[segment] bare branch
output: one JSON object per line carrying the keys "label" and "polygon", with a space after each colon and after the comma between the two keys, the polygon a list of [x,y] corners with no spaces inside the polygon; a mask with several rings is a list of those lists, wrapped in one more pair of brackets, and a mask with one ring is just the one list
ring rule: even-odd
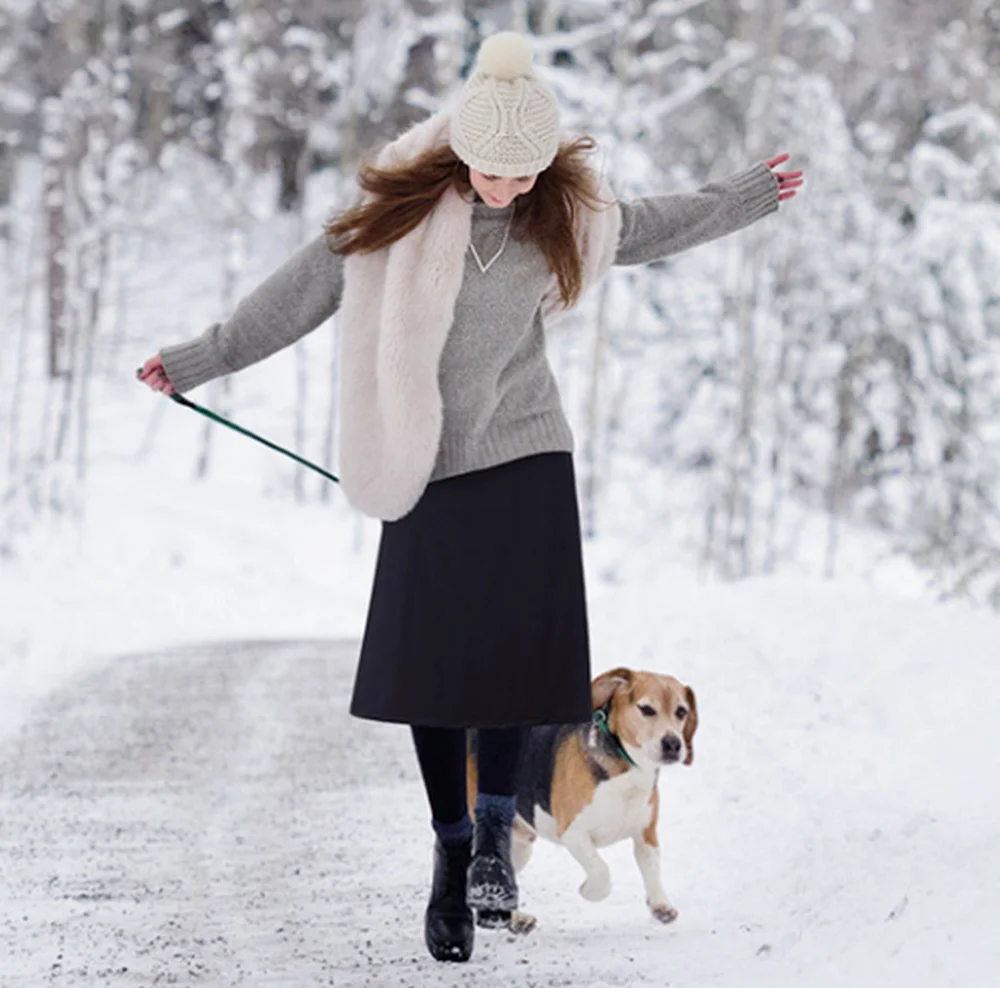
{"label": "bare branch", "polygon": [[634,43],[649,35],[655,28],[661,19],[678,17],[706,4],[708,0],[659,0],[646,11],[645,15],[630,26],[627,33],[627,39],[628,43]]}
{"label": "bare branch", "polygon": [[716,84],[728,73],[734,69],[750,62],[756,54],[756,46],[746,43],[732,43],[727,54],[703,72],[701,76],[663,99],[625,115],[623,125],[633,127],[643,122],[657,121],[687,106]]}
{"label": "bare branch", "polygon": [[617,37],[627,26],[627,19],[620,12],[603,21],[567,32],[561,32],[542,37],[531,37],[531,45],[535,55],[549,55],[556,51],[566,51],[583,48],[595,42]]}

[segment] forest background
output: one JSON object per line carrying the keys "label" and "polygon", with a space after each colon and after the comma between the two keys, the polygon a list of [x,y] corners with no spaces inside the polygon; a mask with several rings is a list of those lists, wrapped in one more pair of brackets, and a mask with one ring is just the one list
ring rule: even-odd
{"label": "forest background", "polygon": [[[617,269],[568,323],[552,332],[551,354],[575,432],[585,534],[654,539],[703,575],[734,579],[786,571],[835,575],[859,544],[871,565],[907,563],[931,593],[1000,607],[1000,6],[988,0],[396,0],[215,0],[0,0],[0,569],[33,552],[35,532],[84,527],[105,442],[123,416],[142,426],[131,459],[157,457],[177,410],[137,388],[133,369],[160,345],[192,337],[231,308],[334,210],[352,201],[356,168],[364,154],[447,101],[485,35],[510,27],[531,33],[538,70],[559,95],[567,129],[597,138],[602,168],[621,197],[691,189],[784,150],[808,178],[802,195],[745,233],[648,267]],[[217,381],[199,399],[330,467],[336,464],[336,319],[275,360],[267,377]],[[263,453],[258,484],[267,497],[302,505],[321,502],[347,526],[363,527],[332,487],[291,463]],[[190,476],[207,483],[220,471],[217,432],[198,424],[180,455]]]}

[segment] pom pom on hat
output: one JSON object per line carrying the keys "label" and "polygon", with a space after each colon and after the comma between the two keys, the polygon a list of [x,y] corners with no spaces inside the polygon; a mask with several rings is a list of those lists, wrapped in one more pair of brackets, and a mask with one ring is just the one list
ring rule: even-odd
{"label": "pom pom on hat", "polygon": [[513,31],[504,31],[485,39],[479,50],[476,65],[476,71],[508,81],[521,76],[529,76],[533,74],[531,48],[523,35]]}
{"label": "pom pom on hat", "polygon": [[515,177],[533,175],[549,167],[558,150],[559,142],[558,108],[553,94],[533,72],[530,44],[523,35],[508,31],[490,37],[481,46],[474,71],[463,87],[451,119],[450,143],[457,156],[473,169],[487,174]]}

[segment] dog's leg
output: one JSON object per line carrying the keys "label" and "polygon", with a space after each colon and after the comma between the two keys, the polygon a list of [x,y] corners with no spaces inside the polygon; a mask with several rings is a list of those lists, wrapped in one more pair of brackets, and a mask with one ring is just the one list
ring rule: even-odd
{"label": "dog's leg", "polygon": [[524,935],[530,933],[536,928],[537,920],[534,916],[520,910],[514,910],[511,914],[507,926],[508,931],[515,934]]}
{"label": "dog's leg", "polygon": [[520,873],[526,866],[531,856],[534,842],[537,838],[536,832],[519,816],[515,818],[512,830],[512,845],[511,849],[512,863],[516,873]]}
{"label": "dog's leg", "polygon": [[659,848],[655,832],[649,828],[633,838],[634,855],[646,889],[647,903],[654,917],[665,924],[677,919],[678,912],[670,903],[662,886]]}
{"label": "dog's leg", "polygon": [[611,877],[609,868],[599,854],[588,834],[581,829],[576,832],[572,826],[562,835],[561,841],[583,868],[587,877],[579,889],[580,894],[590,901],[600,901],[609,895],[611,888]]}
{"label": "dog's leg", "polygon": [[[519,815],[515,820],[512,832],[512,862],[516,873],[520,874],[529,862],[537,834]],[[521,934],[530,933],[537,925],[536,917],[520,910],[514,910],[510,916],[507,927],[510,932]]]}

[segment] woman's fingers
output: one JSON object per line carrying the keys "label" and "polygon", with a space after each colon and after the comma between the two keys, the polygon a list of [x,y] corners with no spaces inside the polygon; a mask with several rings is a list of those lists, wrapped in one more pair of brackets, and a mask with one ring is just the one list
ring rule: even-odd
{"label": "woman's fingers", "polygon": [[[804,171],[800,169],[792,171],[772,171],[778,183],[778,202],[786,201],[794,197],[798,188],[804,184]],[[772,170],[789,159],[790,155],[787,153],[783,153],[766,160],[766,163]]]}
{"label": "woman's fingers", "polygon": [[[778,184],[778,201],[783,202],[793,198],[798,190],[804,183],[803,175],[805,171],[801,170],[791,171],[774,171]],[[785,154],[771,159],[768,163],[771,167],[788,159],[789,155]]]}
{"label": "woman's fingers", "polygon": [[154,390],[170,395],[175,393],[175,389],[169,380],[163,366],[159,354],[149,358],[137,372],[137,378]]}
{"label": "woman's fingers", "polygon": [[156,390],[169,394],[173,393],[174,389],[166,375],[167,374],[160,372],[155,378],[155,385]]}
{"label": "woman's fingers", "polygon": [[159,354],[155,354],[146,360],[138,375],[140,379],[144,379],[151,373],[157,370],[162,370],[162,362]]}

